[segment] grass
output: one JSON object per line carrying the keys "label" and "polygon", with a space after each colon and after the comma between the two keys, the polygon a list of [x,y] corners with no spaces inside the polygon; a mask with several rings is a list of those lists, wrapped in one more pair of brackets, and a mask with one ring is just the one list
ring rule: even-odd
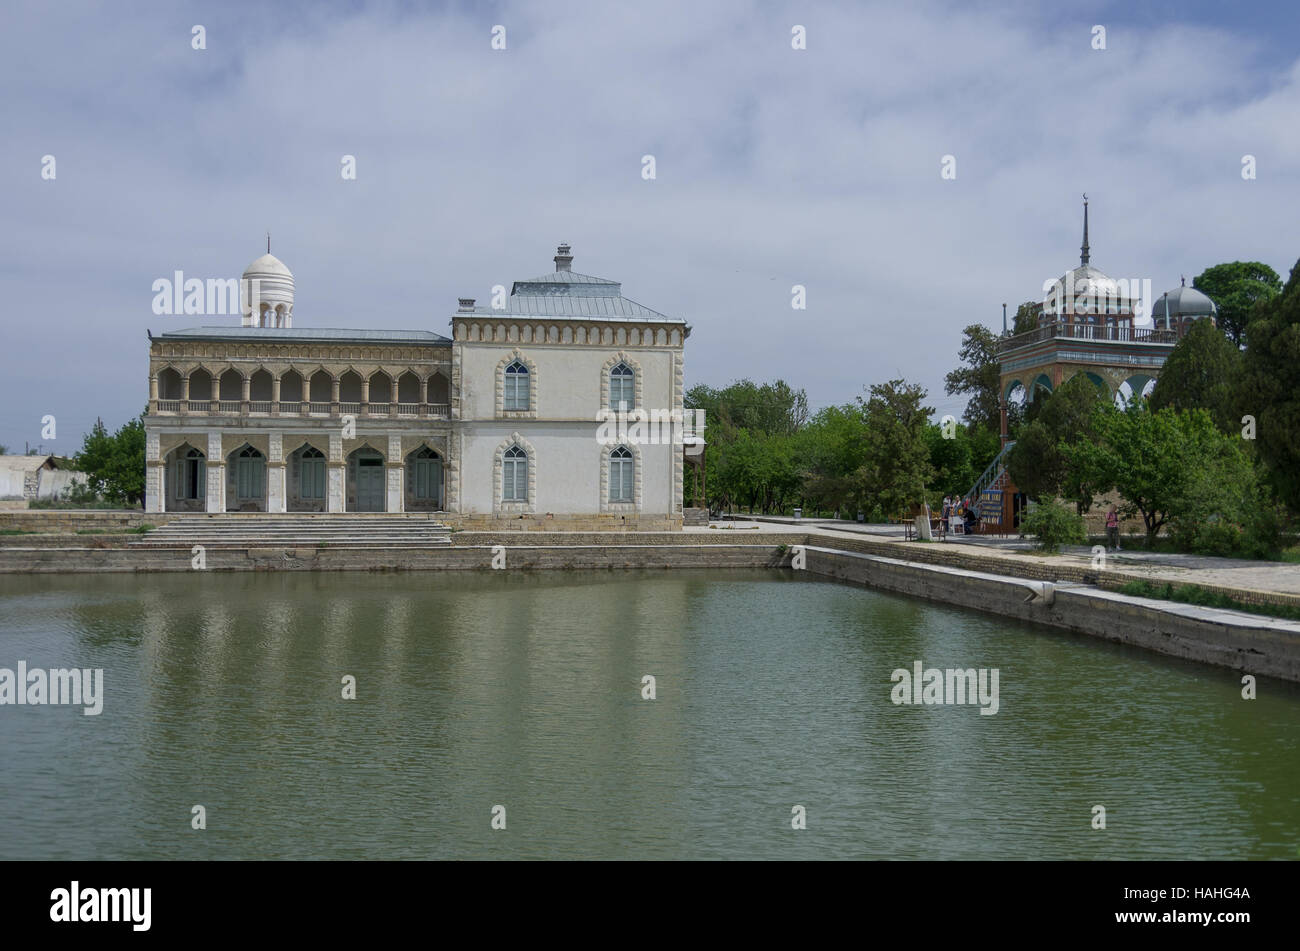
{"label": "grass", "polygon": [[[1295,545],[1292,539],[1283,543],[1292,545],[1271,557],[1239,552],[1195,552],[1176,546],[1171,539],[1161,536],[1157,537],[1152,544],[1148,545],[1145,535],[1121,535],[1120,541],[1123,551],[1136,551],[1169,554],[1189,554],[1254,561],[1275,561],[1291,563],[1300,563],[1300,545]],[[1109,548],[1107,536],[1089,536],[1088,546],[1101,545]]]}
{"label": "grass", "polygon": [[1249,603],[1191,584],[1176,585],[1172,583],[1159,584],[1135,579],[1119,588],[1120,594],[1174,601],[1196,605],[1270,616],[1293,620],[1300,620],[1300,608],[1287,605]]}
{"label": "grass", "polygon": [[0,529],[0,536],[13,536],[39,534],[37,532],[29,530],[11,529]]}

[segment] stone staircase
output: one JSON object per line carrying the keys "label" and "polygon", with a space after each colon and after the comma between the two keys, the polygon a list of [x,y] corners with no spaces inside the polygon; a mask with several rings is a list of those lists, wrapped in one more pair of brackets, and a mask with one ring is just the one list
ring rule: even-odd
{"label": "stone staircase", "polygon": [[287,549],[330,548],[425,548],[450,546],[450,531],[448,526],[427,515],[357,515],[340,513],[283,515],[266,514],[248,515],[235,514],[181,516],[128,543],[130,548],[190,548],[195,545],[218,548],[283,548]]}

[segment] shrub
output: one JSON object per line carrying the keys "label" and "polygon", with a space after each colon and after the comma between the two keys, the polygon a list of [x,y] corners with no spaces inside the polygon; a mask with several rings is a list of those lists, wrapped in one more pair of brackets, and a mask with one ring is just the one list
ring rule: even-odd
{"label": "shrub", "polygon": [[1087,539],[1084,520],[1081,516],[1054,502],[1043,502],[1037,504],[1022,517],[1021,526],[1023,533],[1037,538],[1040,551],[1056,552],[1062,544],[1083,544]]}

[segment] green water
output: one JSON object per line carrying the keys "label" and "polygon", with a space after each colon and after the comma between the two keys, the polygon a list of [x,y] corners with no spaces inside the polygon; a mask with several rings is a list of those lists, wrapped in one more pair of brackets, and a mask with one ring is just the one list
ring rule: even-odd
{"label": "green water", "polygon": [[[1300,840],[1300,688],[1261,679],[1258,700],[1242,700],[1239,674],[789,572],[672,572],[122,575],[0,578],[0,666],[103,668],[105,698],[99,717],[68,706],[0,706],[0,858],[111,859],[128,858],[1297,858]],[[973,705],[894,705],[891,672],[919,660],[929,667],[998,668],[1000,709],[990,717]],[[656,700],[641,699],[643,675],[656,677]],[[343,676],[355,676],[357,700],[341,699]],[[1089,827],[1096,804],[1106,807],[1106,830]],[[206,808],[207,829],[190,828],[195,804]],[[795,804],[806,809],[807,829],[790,828]],[[490,828],[496,805],[506,809],[505,831]]]}

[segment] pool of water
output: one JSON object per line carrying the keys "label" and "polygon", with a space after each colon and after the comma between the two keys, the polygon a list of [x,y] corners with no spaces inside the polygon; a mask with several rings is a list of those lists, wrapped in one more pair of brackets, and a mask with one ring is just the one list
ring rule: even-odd
{"label": "pool of water", "polygon": [[[103,575],[0,577],[0,668],[102,668],[103,712],[88,717],[76,706],[0,705],[0,858],[109,859],[168,858],[1295,858],[1300,847],[1300,687],[1261,679],[1257,700],[1242,700],[1240,674],[789,571]],[[931,666],[998,670],[998,713],[987,716],[974,704],[894,704],[893,671]],[[343,699],[343,677],[355,677],[357,699]],[[195,805],[206,811],[206,829],[191,828]],[[1092,829],[1096,805],[1105,807],[1106,829]],[[806,829],[792,829],[795,806],[804,807]],[[504,806],[505,830],[491,828],[496,806]],[[642,698],[646,675],[655,677],[655,699]]]}

